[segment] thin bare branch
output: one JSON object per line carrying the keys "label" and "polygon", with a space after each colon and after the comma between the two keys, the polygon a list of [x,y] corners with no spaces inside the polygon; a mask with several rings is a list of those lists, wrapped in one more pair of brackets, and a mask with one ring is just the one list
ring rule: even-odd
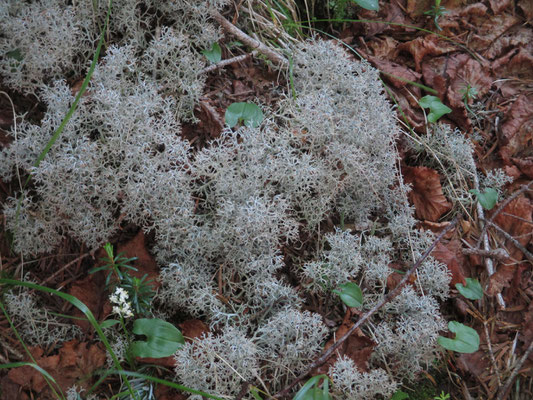
{"label": "thin bare branch", "polygon": [[515,378],[518,374],[522,366],[525,362],[533,350],[533,341],[531,341],[526,351],[515,367],[515,368],[503,387],[498,391],[498,395],[497,400],[501,400],[505,399],[505,396]]}
{"label": "thin bare branch", "polygon": [[217,11],[213,11],[211,15],[221,25],[224,30],[234,36],[242,42],[252,48],[264,55],[270,60],[274,63],[282,67],[288,66],[288,61],[286,58],[269,48],[259,41],[251,37],[230,22]]}
{"label": "thin bare branch", "polygon": [[245,54],[237,56],[234,57],[229,59],[223,60],[215,64],[209,66],[205,68],[200,72],[203,74],[208,73],[235,63],[241,62],[251,57],[256,55],[256,50],[251,53]]}

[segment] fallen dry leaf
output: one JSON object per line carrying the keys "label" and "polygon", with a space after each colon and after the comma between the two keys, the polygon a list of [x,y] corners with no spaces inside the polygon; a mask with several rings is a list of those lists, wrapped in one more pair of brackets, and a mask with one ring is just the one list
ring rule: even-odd
{"label": "fallen dry leaf", "polygon": [[429,56],[437,56],[457,50],[455,46],[442,40],[436,35],[430,35],[428,36],[419,37],[413,40],[403,43],[399,45],[399,50],[408,52],[413,56],[415,63],[416,71],[421,71],[421,67],[424,57]]}
{"label": "fallen dry leaf", "polygon": [[[522,246],[527,246],[532,237],[533,233],[531,227],[533,226],[532,219],[533,207],[530,200],[524,196],[520,196],[509,203],[496,217],[494,221],[497,225],[516,239]],[[524,256],[521,250],[517,248],[509,241],[505,241],[505,246],[509,254],[514,260],[519,261],[523,260]]]}
{"label": "fallen dry leaf", "polygon": [[160,286],[160,282],[157,279],[159,272],[155,258],[146,250],[145,236],[141,229],[134,238],[122,245],[118,246],[117,253],[124,253],[127,258],[137,257],[137,259],[130,264],[138,270],[136,271],[130,271],[130,275],[140,278],[147,273],[147,279],[152,279],[152,285],[155,290]]}
{"label": "fallen dry leaf", "polygon": [[515,265],[500,265],[497,269],[495,273],[489,278],[489,285],[486,292],[489,296],[494,296],[502,292],[503,288],[509,287],[517,269]]}
{"label": "fallen dry leaf", "polygon": [[415,207],[415,213],[416,217],[422,220],[427,220],[435,222],[445,213],[451,210],[452,205],[447,200],[443,194],[439,175],[435,170],[425,167],[403,167],[402,169],[405,182],[411,184],[413,188],[409,195],[409,200]]}
{"label": "fallen dry leaf", "polygon": [[495,14],[497,14],[509,7],[511,4],[511,0],[489,0],[490,5],[492,10]]}
{"label": "fallen dry leaf", "polygon": [[523,12],[526,19],[531,20],[533,19],[533,3],[529,0],[518,0],[518,6]]}
{"label": "fallen dry leaf", "polygon": [[[418,82],[422,75],[405,66],[386,60],[381,60],[373,56],[367,56],[368,60],[378,69],[385,74],[387,79],[397,88],[402,88],[410,84],[407,81]],[[419,88],[415,86],[409,86],[415,97],[420,99],[421,93]],[[402,78],[398,80],[396,77]]]}
{"label": "fallen dry leaf", "polygon": [[[87,306],[94,315],[97,320],[102,320],[109,314],[111,310],[105,289],[105,276],[103,272],[99,272],[94,274],[90,274],[86,277],[84,279],[78,280],[72,285],[68,291],[69,294],[75,297]],[[73,323],[80,327],[85,332],[89,332],[92,330],[92,326],[87,320],[79,319],[74,319]],[[75,308],[72,312],[73,316],[76,317],[84,318],[85,316],[79,309]]]}
{"label": "fallen dry leaf", "polygon": [[448,267],[448,269],[452,276],[450,284],[451,287],[455,287],[455,284],[459,283],[466,285],[464,270],[467,262],[466,258],[462,252],[462,245],[460,241],[455,239],[447,243],[439,242],[431,254],[431,256]]}
{"label": "fallen dry leaf", "polygon": [[[64,342],[63,347],[59,349],[58,354],[50,356],[43,356],[44,352],[41,348],[34,348],[30,350],[38,365],[49,373],[54,378],[61,389],[65,392],[69,388],[75,384],[80,388],[87,388],[91,382],[91,377],[93,372],[104,365],[106,360],[106,353],[99,344],[90,344],[86,342],[80,342],[75,340]],[[9,371],[8,376],[11,381],[19,385],[24,389],[34,391],[39,393],[39,399],[55,398],[52,394],[42,374],[33,368],[28,366],[24,366]]]}
{"label": "fallen dry leaf", "polygon": [[[351,336],[346,339],[337,350],[333,356],[323,365],[313,372],[313,375],[320,374],[327,374],[330,366],[334,364],[338,357],[343,355],[352,359],[359,370],[367,372],[369,367],[368,362],[376,343],[366,336],[360,329],[356,329]],[[353,325],[350,319],[352,313],[348,310],[342,323],[335,334],[334,337],[327,342],[323,350],[326,350],[334,344],[339,339],[347,333],[347,332]]]}

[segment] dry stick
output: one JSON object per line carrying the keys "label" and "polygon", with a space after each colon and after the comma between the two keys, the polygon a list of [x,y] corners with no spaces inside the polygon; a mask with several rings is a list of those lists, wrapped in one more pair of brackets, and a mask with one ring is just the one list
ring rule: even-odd
{"label": "dry stick", "polygon": [[504,386],[498,391],[498,395],[497,400],[503,400],[508,390],[516,376],[519,372],[522,366],[533,350],[533,341],[531,341],[528,347],[528,348],[516,366],[508,380],[506,382]]}
{"label": "dry stick", "polygon": [[405,275],[396,287],[390,292],[378,303],[368,311],[336,342],[330,347],[301,374],[293,382],[273,396],[274,399],[280,399],[288,395],[290,391],[294,386],[307,377],[310,372],[324,364],[333,354],[352,334],[359,327],[382,307],[396,297],[400,292],[402,288],[410,279],[417,269],[430,254],[443,237],[457,224],[458,218],[457,216],[439,235],[429,248],[423,254]]}
{"label": "dry stick", "polygon": [[252,53],[240,55],[229,59],[223,60],[215,64],[209,66],[201,70],[202,75],[203,74],[208,73],[232,64],[235,63],[241,62],[251,57],[256,55],[256,51],[253,51]]}
{"label": "dry stick", "polygon": [[492,347],[492,345],[489,332],[487,326],[487,321],[483,321],[484,329],[485,334],[490,357],[494,371],[496,375],[498,384],[498,388],[502,386],[500,375],[494,355]]}
{"label": "dry stick", "polygon": [[[477,247],[479,248],[482,240],[483,246],[485,251],[491,251],[486,228],[488,224],[484,224],[479,239]],[[488,276],[492,276],[494,273],[494,266],[493,262],[491,258],[486,257],[484,260]],[[506,308],[505,302],[501,293],[497,293],[496,298],[499,305],[502,309]],[[477,209],[478,215],[484,222],[484,211],[479,201],[477,203]],[[474,182],[476,190],[479,192],[479,182],[478,175],[474,173]],[[495,212],[500,212],[501,210],[499,209]],[[494,213],[493,217],[498,214]]]}
{"label": "dry stick", "polygon": [[224,30],[228,32],[234,36],[245,44],[261,53],[273,62],[278,65],[284,67],[288,66],[288,60],[284,57],[271,49],[258,40],[254,39],[245,33],[223,17],[218,11],[213,11],[211,14],[214,19],[222,26]]}
{"label": "dry stick", "polygon": [[[493,222],[497,215],[499,215],[506,206],[512,201],[524,192],[529,190],[531,185],[533,184],[533,180],[526,185],[522,185],[520,189],[514,193],[502,202],[492,215],[488,221],[489,222]],[[478,240],[477,247],[479,248],[487,229],[487,225],[485,225],[482,230],[480,237]],[[480,208],[479,201],[478,203]]]}
{"label": "dry stick", "polygon": [[520,243],[511,235],[499,226],[497,225],[493,222],[489,220],[485,220],[486,224],[486,225],[490,225],[493,227],[507,239],[512,242],[512,244],[520,250],[521,250],[531,263],[533,263],[533,254],[530,252]]}
{"label": "dry stick", "polygon": [[487,250],[472,248],[464,249],[463,248],[462,253],[466,255],[477,255],[483,257],[488,257],[496,259],[501,262],[506,262],[509,257],[508,253],[504,248],[500,248],[493,250]]}
{"label": "dry stick", "polygon": [[88,253],[83,254],[65,265],[60,269],[50,276],[40,284],[44,286],[51,281],[58,275],[77,262],[81,260],[91,254],[91,252],[86,252]]}

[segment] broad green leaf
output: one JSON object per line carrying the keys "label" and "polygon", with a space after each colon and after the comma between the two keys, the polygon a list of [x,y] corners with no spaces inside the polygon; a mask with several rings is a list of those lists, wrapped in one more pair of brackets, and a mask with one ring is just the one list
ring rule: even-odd
{"label": "broad green leaf", "polygon": [[390,400],[402,400],[410,398],[408,397],[410,396],[406,393],[400,390],[396,391]]}
{"label": "broad green leaf", "polygon": [[221,61],[221,49],[220,45],[216,42],[214,42],[209,50],[203,50],[202,52],[205,56],[211,63],[215,64]]}
{"label": "broad green leaf", "polygon": [[18,47],[17,49],[10,51],[6,52],[6,57],[13,59],[17,61],[22,61],[23,59],[23,57],[20,49]]}
{"label": "broad green leaf", "polygon": [[439,336],[438,340],[438,344],[447,349],[461,353],[473,353],[477,351],[479,347],[480,337],[474,329],[455,321],[449,321],[448,326],[450,331],[456,334],[456,338],[451,339]]}
{"label": "broad green leaf", "polygon": [[248,127],[258,127],[261,123],[263,119],[263,112],[256,104],[240,102],[231,104],[227,109],[225,113],[225,121],[229,127],[233,127],[237,125],[239,121],[244,121],[244,124]]}
{"label": "broad green leaf", "polygon": [[498,193],[495,189],[491,188],[486,188],[484,192],[482,193],[475,189],[471,189],[469,192],[475,195],[483,208],[487,210],[491,210],[496,204],[498,200]]}
{"label": "broad green leaf", "polygon": [[[317,387],[318,382],[323,379],[327,381],[329,380],[329,376],[323,374],[312,377],[308,380],[296,394],[292,400],[329,400],[332,398],[329,394],[329,388],[325,382],[322,390]],[[319,397],[314,397],[316,395]]]}
{"label": "broad green leaf", "polygon": [[338,294],[343,302],[349,307],[361,307],[363,302],[363,295],[361,290],[359,286],[352,282],[347,282],[339,287],[340,290],[333,290],[334,293]]}
{"label": "broad green leaf", "polygon": [[434,123],[441,117],[445,114],[450,113],[452,110],[448,107],[444,105],[438,97],[429,95],[426,95],[419,100],[419,105],[424,108],[429,108],[430,112],[427,117],[429,122]]}
{"label": "broad green leaf", "polygon": [[120,323],[120,321],[111,319],[112,320],[106,320],[101,323],[100,324],[101,328],[104,329],[111,327],[119,323]]}
{"label": "broad green leaf", "polygon": [[172,355],[185,343],[184,338],[181,332],[172,324],[163,320],[157,318],[153,319],[142,318],[135,320],[132,332],[138,335],[143,335],[147,337],[147,341],[136,341],[131,344],[130,349],[132,355],[144,358],[148,357],[153,358],[160,358]]}
{"label": "broad green leaf", "polygon": [[478,280],[470,278],[466,278],[466,286],[458,282],[455,286],[459,292],[461,294],[465,297],[471,300],[480,300],[483,296],[483,291],[481,286]]}
{"label": "broad green leaf", "polygon": [[353,1],[358,5],[363,8],[372,11],[378,11],[379,9],[379,7],[378,0],[351,0]]}

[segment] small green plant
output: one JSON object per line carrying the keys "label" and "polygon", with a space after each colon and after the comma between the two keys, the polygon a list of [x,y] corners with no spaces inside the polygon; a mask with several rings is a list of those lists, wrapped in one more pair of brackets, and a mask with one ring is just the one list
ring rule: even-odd
{"label": "small green plant", "polygon": [[439,345],[447,349],[461,353],[473,353],[477,351],[479,347],[480,340],[479,336],[475,330],[467,326],[456,321],[449,321],[448,326],[450,331],[457,335],[454,339],[447,338],[440,336],[437,341]]}
{"label": "small green plant", "polygon": [[[308,380],[296,394],[292,400],[330,400],[333,398],[329,392],[329,377],[324,374],[312,377]],[[323,381],[321,386],[319,386],[320,381]]]}
{"label": "small green plant", "polygon": [[346,306],[351,307],[361,307],[363,302],[363,297],[362,292],[359,286],[352,282],[347,282],[339,287],[339,290],[333,290],[334,293],[338,294]]}
{"label": "small green plant", "polygon": [[215,64],[221,61],[221,55],[222,57],[221,49],[220,45],[216,42],[214,42],[211,47],[210,49],[203,50],[202,53],[211,63]]}
{"label": "small green plant", "polygon": [[[102,259],[104,265],[90,269],[89,273],[94,273],[100,271],[107,271],[105,283],[107,289],[114,290],[121,287],[125,294],[121,291],[117,294],[110,296],[111,301],[117,305],[116,307],[121,307],[121,304],[129,304],[136,314],[141,315],[149,314],[154,293],[152,286],[152,280],[147,278],[147,274],[140,278],[130,275],[129,271],[137,271],[137,268],[128,265],[137,258],[125,258],[122,252],[115,256],[113,247],[110,243],[106,243],[104,247],[107,257]],[[129,317],[129,309],[124,309],[119,312],[117,308],[117,313]]]}
{"label": "small green plant", "polygon": [[463,95],[462,96],[463,102],[465,106],[466,109],[472,114],[476,115],[474,111],[471,110],[468,104],[469,104],[470,100],[474,100],[476,99],[478,94],[478,90],[476,87],[472,86],[468,83],[467,82],[467,86],[459,92]]}
{"label": "small green plant", "polygon": [[446,400],[450,399],[450,394],[443,391],[441,391],[441,394],[437,396],[434,397],[433,400]]}
{"label": "small green plant", "polygon": [[441,101],[437,96],[426,95],[419,100],[419,105],[424,108],[429,108],[430,112],[427,117],[429,122],[434,123],[441,117],[446,114],[450,113],[452,110],[441,102]]}
{"label": "small green plant", "polygon": [[483,296],[483,291],[481,286],[478,280],[470,278],[466,278],[466,286],[460,283],[458,283],[455,285],[460,294],[467,298],[471,300],[480,300]]}
{"label": "small green plant", "polygon": [[439,31],[443,29],[439,26],[438,21],[439,17],[440,17],[448,12],[444,6],[441,6],[441,0],[435,0],[434,4],[430,9],[423,14],[433,16],[434,23],[436,27]]}
{"label": "small green plant", "polygon": [[397,390],[393,395],[390,400],[402,400],[409,399],[409,395],[406,393],[400,390]]}
{"label": "small green plant", "polygon": [[487,210],[491,210],[496,204],[498,200],[498,191],[493,188],[486,188],[482,194],[479,190],[473,189],[469,190],[470,193],[474,194],[479,202],[483,208]]}
{"label": "small green plant", "polygon": [[252,103],[239,102],[231,104],[227,109],[225,115],[225,120],[228,126],[232,128],[240,122],[244,122],[245,126],[254,128],[259,126],[263,120],[264,116],[262,111],[256,104]]}

